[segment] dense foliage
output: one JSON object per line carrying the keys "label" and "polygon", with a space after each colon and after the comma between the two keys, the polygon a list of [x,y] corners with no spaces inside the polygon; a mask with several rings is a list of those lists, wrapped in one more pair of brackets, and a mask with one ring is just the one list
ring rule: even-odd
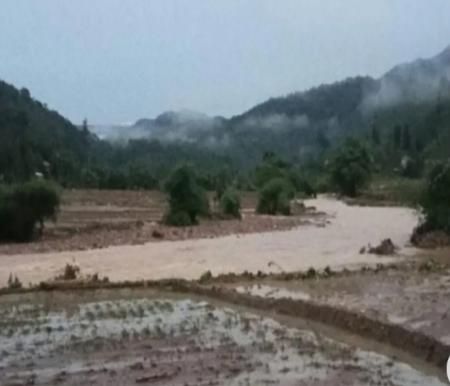
{"label": "dense foliage", "polygon": [[300,170],[289,163],[282,160],[272,152],[267,152],[263,155],[262,164],[257,165],[253,173],[254,177],[253,179],[256,187],[260,189],[270,181],[276,179],[284,179],[290,182],[295,191],[302,194],[307,197],[314,197],[316,193],[315,189],[307,177],[302,174]]}
{"label": "dense foliage", "polygon": [[54,185],[48,182],[40,180],[35,180],[20,185],[9,187],[3,187],[0,190],[0,240],[18,241],[22,242],[31,240],[33,237],[42,235],[45,220],[55,220],[60,202],[60,198],[58,190]]}
{"label": "dense foliage", "polygon": [[42,103],[32,98],[28,90],[20,90],[0,80],[0,182],[12,183],[25,181],[38,175],[54,179],[64,187],[88,187],[106,189],[150,189],[157,188],[171,170],[178,164],[189,161],[205,174],[213,174],[220,170],[230,162],[227,158],[207,149],[188,143],[164,143],[154,140],[132,140],[123,144],[113,144],[99,139],[89,131],[86,121],[78,128],[56,112],[50,110]]}
{"label": "dense foliage", "polygon": [[36,172],[46,175],[50,173],[57,174],[65,174],[68,168],[74,168],[87,160],[89,148],[93,138],[89,132],[80,130],[56,112],[50,110],[43,104],[31,98],[30,94],[27,89],[18,90],[12,86],[0,81],[0,177],[6,182],[24,181],[34,176]]}
{"label": "dense foliage", "polygon": [[350,197],[355,197],[363,186],[370,180],[371,174],[371,157],[366,147],[360,142],[350,138],[337,152],[331,162],[330,171],[332,180],[341,193]]}
{"label": "dense foliage", "polygon": [[195,171],[190,165],[184,165],[176,168],[171,174],[165,185],[165,189],[168,195],[169,207],[169,211],[165,219],[167,224],[175,226],[184,226],[197,224],[199,215],[209,215],[209,202],[205,190],[199,185]]}
{"label": "dense foliage", "polygon": [[433,168],[428,178],[427,184],[422,202],[423,213],[425,217],[424,230],[441,230],[450,233],[450,162],[445,163],[440,163]]}
{"label": "dense foliage", "polygon": [[227,188],[222,195],[220,199],[220,204],[221,212],[226,215],[229,216],[240,219],[241,217],[241,203],[240,198],[238,194],[235,190],[231,188]]}
{"label": "dense foliage", "polygon": [[289,180],[282,178],[275,178],[266,183],[260,190],[257,207],[257,213],[273,215],[279,214],[286,215],[290,215],[291,211],[290,202],[295,195],[295,189]]}

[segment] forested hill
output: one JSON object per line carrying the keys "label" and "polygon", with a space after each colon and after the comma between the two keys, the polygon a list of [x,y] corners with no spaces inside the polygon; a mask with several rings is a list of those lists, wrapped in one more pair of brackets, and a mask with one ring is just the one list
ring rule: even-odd
{"label": "forested hill", "polygon": [[348,136],[356,136],[371,142],[381,168],[392,171],[405,155],[429,159],[449,157],[450,141],[450,47],[435,57],[397,66],[380,78],[358,77],[269,100],[234,118],[211,117],[198,113],[187,111],[165,113],[154,119],[142,119],[128,127],[118,127],[114,135],[122,141],[118,145],[101,139],[89,131],[87,125],[78,128],[59,114],[33,98],[27,89],[20,90],[0,80],[0,180],[8,182],[27,179],[37,173],[47,175],[67,186],[83,185],[113,187],[153,186],[163,180],[172,167],[181,162],[193,162],[206,176],[226,167],[246,173],[259,163],[264,152],[274,152],[288,162],[300,164],[321,164],[335,148]]}
{"label": "forested hill", "polygon": [[450,96],[450,46],[436,56],[429,59],[419,59],[413,62],[396,66],[379,79],[374,79],[370,77],[357,77],[348,79],[328,85],[322,85],[304,92],[297,92],[283,97],[273,98],[252,108],[246,112],[231,119],[237,125],[249,118],[256,118],[269,117],[273,115],[298,116],[307,116],[311,121],[333,119],[344,120],[356,113],[360,114],[372,110],[409,102],[421,102]]}
{"label": "forested hill", "polygon": [[270,99],[233,118],[209,117],[203,114],[189,111],[166,112],[153,119],[140,119],[133,125],[98,129],[98,133],[114,141],[132,139],[159,140],[162,144],[195,145],[206,151],[226,156],[236,168],[247,171],[258,163],[265,152],[272,151],[292,162],[317,162],[348,136],[371,138],[381,146],[391,147],[396,156],[392,157],[396,162],[407,152],[424,153],[428,156],[445,156],[445,145],[450,145],[450,102],[450,46],[438,55],[429,59],[420,59],[410,63],[398,65],[378,79],[367,77],[355,77],[331,84],[323,85],[308,90]]}
{"label": "forested hill", "polygon": [[78,128],[58,113],[32,97],[27,89],[18,89],[0,80],[0,184],[4,182],[8,183],[26,180],[38,174],[54,179],[64,186],[80,186],[114,188],[154,188],[163,180],[175,165],[185,162],[191,162],[206,172],[224,167],[227,162],[225,158],[221,157],[206,149],[200,148],[193,143],[161,143],[157,140],[139,139],[116,145],[100,139],[88,130],[87,123]]}
{"label": "forested hill", "polygon": [[50,110],[47,106],[32,98],[29,91],[25,88],[20,90],[0,80],[0,178],[6,181],[10,181],[27,179],[36,172],[46,174],[51,168],[54,175],[62,175],[71,171],[66,169],[75,168],[87,160],[90,144],[96,141],[95,137],[86,130],[80,130],[69,121],[55,111]]}
{"label": "forested hill", "polygon": [[398,135],[408,137],[403,150],[427,152],[427,156],[444,155],[444,144],[450,145],[450,46],[436,56],[429,59],[420,59],[410,63],[397,66],[380,78],[360,77],[351,78],[328,85],[324,85],[302,92],[298,92],[282,97],[272,98],[233,118],[229,122],[232,144],[253,159],[258,159],[264,150],[273,150],[290,159],[310,159],[318,156],[340,142],[344,138],[351,135],[368,138],[373,136],[377,143],[394,147],[403,147],[396,143]]}
{"label": "forested hill", "polygon": [[309,120],[325,120],[333,118],[346,119],[357,111],[365,95],[376,89],[377,85],[377,81],[369,77],[354,77],[329,85],[322,85],[304,92],[296,92],[284,97],[271,98],[267,101],[252,108],[243,114],[233,118],[232,122],[238,124],[248,119],[269,117],[275,115],[280,115],[290,117],[301,116],[308,117]]}

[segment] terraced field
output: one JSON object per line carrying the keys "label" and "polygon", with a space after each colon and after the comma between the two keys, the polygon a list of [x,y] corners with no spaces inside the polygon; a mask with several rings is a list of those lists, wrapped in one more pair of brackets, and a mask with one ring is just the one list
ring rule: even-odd
{"label": "terraced field", "polygon": [[190,297],[183,297],[146,290],[105,290],[96,292],[14,295],[0,298],[1,329],[0,336],[0,377],[3,385],[103,385],[108,384],[133,385],[137,384],[170,385],[326,385],[346,384],[359,385],[422,385],[437,386],[444,385],[436,375],[423,368],[417,368],[384,355],[356,347],[339,339],[339,335],[330,336],[311,324],[288,327],[269,317],[241,309],[236,309]]}

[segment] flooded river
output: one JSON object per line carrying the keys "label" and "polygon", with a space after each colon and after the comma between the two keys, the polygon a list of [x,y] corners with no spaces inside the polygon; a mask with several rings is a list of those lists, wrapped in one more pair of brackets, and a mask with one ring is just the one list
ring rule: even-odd
{"label": "flooded river", "polygon": [[366,207],[348,206],[342,202],[329,198],[321,197],[306,203],[328,214],[329,222],[326,226],[304,225],[289,231],[230,236],[212,239],[176,241],[167,241],[129,246],[120,246],[84,251],[78,251],[0,256],[0,286],[5,285],[10,272],[15,273],[24,284],[34,283],[54,277],[67,262],[76,262],[84,273],[98,273],[102,276],[107,276],[112,280],[135,280],[142,279],[180,277],[189,279],[197,278],[207,270],[211,270],[213,274],[249,271],[284,271],[305,270],[312,266],[316,268],[330,267],[336,269],[380,262],[388,262],[400,257],[385,258],[359,253],[362,246],[378,244],[382,239],[389,237],[401,248],[400,254],[406,256],[414,255],[415,249],[407,245],[409,237],[418,220],[417,213],[407,208],[381,207]]}

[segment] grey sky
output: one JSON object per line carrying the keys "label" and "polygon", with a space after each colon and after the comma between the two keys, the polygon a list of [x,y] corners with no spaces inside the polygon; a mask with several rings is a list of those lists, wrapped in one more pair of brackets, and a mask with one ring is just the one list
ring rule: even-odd
{"label": "grey sky", "polygon": [[450,44],[450,0],[148,0],[1,0],[0,27],[0,78],[19,87],[26,86],[34,96],[77,123],[84,117],[95,123],[116,123],[133,121],[141,117],[152,117],[166,110],[183,108],[228,116],[239,113],[268,98],[359,74],[378,76],[396,64],[417,58],[433,56]]}

